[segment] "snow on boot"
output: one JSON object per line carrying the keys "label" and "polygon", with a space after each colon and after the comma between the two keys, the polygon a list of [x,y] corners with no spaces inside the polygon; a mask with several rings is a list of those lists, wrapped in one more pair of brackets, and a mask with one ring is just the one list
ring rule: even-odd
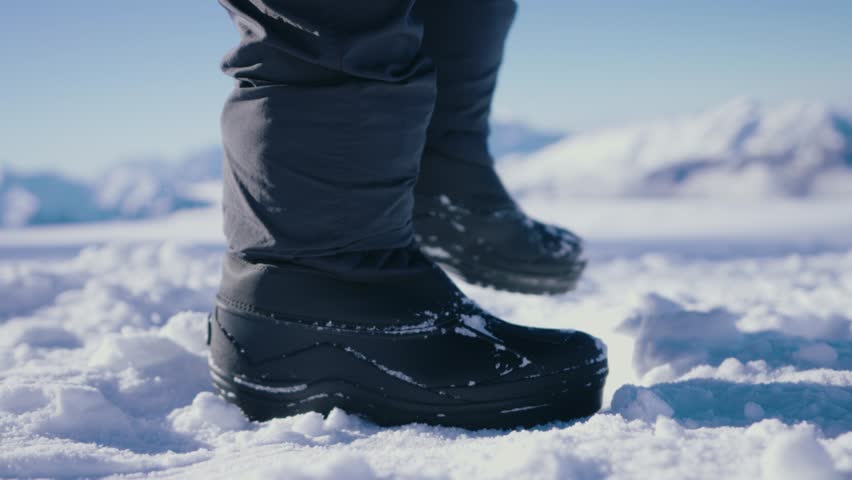
{"label": "snow on boot", "polygon": [[250,264],[230,254],[226,259],[224,278],[210,326],[210,367],[214,385],[223,397],[239,406],[251,419],[262,420],[312,411],[326,413],[336,407],[361,415],[382,426],[418,422],[476,429],[527,426],[591,415],[601,407],[603,385],[608,371],[604,344],[596,338],[578,331],[521,327],[493,317],[464,296],[441,270],[412,247],[402,253],[410,258],[409,266],[378,278],[357,280],[294,265],[278,266]]}
{"label": "snow on boot", "polygon": [[432,154],[426,151],[415,192],[414,225],[417,239],[424,253],[431,259],[468,282],[515,292],[541,294],[557,294],[573,289],[586,264],[582,256],[582,240],[565,229],[533,220],[524,213],[511,198],[491,165],[469,163]]}

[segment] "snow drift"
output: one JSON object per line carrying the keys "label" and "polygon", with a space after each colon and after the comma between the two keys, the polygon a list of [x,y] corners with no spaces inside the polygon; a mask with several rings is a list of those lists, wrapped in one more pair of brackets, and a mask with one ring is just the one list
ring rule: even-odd
{"label": "snow drift", "polygon": [[517,191],[554,197],[570,195],[603,195],[608,196],[687,195],[725,198],[732,196],[763,197],[773,196],[852,195],[852,115],[819,104],[804,102],[791,102],[770,106],[744,99],[736,99],[721,106],[698,114],[656,122],[574,135],[527,157],[507,162],[501,166],[504,177]]}

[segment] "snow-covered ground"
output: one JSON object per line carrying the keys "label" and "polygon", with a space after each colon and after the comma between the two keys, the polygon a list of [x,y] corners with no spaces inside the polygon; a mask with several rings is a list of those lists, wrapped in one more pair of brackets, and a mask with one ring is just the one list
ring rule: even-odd
{"label": "snow-covered ground", "polygon": [[[67,225],[50,225],[0,230],[0,477],[90,477],[126,475],[132,478],[440,478],[647,479],[719,478],[810,479],[852,478],[852,210],[849,197],[813,194],[811,183],[784,195],[786,182],[757,196],[647,195],[569,196],[554,186],[560,175],[520,175],[516,157],[501,166],[530,214],[573,227],[587,239],[591,263],[577,291],[551,298],[512,294],[461,284],[466,293],[495,313],[520,324],[581,329],[603,338],[609,346],[610,370],[604,411],[588,419],[512,431],[469,431],[418,425],[384,429],[341,411],[252,423],[212,393],[205,359],[206,314],[218,283],[222,242],[216,183],[202,184],[184,194],[214,206],[182,210],[160,218]],[[586,136],[565,139],[528,158],[530,168],[545,172],[559,152],[578,152]],[[705,168],[736,182],[735,164]]]}
{"label": "snow-covered ground", "polygon": [[[382,429],[342,412],[303,415],[259,424],[246,422],[239,412],[211,393],[205,361],[205,316],[218,281],[221,243],[216,209],[191,211],[133,224],[98,224],[9,231],[0,240],[0,476],[64,477],[133,474],[156,477],[255,478],[760,478],[839,478],[852,472],[852,220],[838,204],[810,202],[724,204],[659,200],[577,201],[569,205],[528,204],[530,211],[577,227],[589,236],[591,265],[577,292],[552,298],[510,294],[465,285],[463,289],[492,311],[520,324],[584,329],[607,340],[611,359],[606,411],[585,421],[548,424],[532,430],[471,432],[418,425]],[[149,232],[139,242],[128,242],[127,231]],[[659,242],[650,216],[661,211]],[[765,233],[750,224],[761,218],[769,218]]]}

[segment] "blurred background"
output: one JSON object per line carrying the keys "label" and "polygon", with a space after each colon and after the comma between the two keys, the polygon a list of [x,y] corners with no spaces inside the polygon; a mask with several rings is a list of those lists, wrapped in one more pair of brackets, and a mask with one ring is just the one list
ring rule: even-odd
{"label": "blurred background", "polygon": [[[577,2],[538,0],[522,3],[510,39],[495,104],[492,149],[507,182],[519,196],[548,205],[555,197],[658,198],[835,198],[852,194],[852,3],[840,0],[709,1]],[[0,49],[4,63],[0,94],[0,226],[6,230],[34,225],[150,218],[216,204],[220,172],[219,113],[232,82],[217,69],[221,57],[238,39],[225,11],[213,0],[124,2],[35,0],[7,4],[0,19]]]}

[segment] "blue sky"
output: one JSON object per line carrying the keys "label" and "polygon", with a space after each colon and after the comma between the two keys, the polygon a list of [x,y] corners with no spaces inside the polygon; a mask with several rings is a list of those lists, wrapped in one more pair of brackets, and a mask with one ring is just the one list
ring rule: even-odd
{"label": "blue sky", "polygon": [[[538,125],[576,131],[697,110],[743,95],[770,102],[791,98],[815,100],[848,106],[852,103],[852,2],[843,0],[769,0],[615,1],[522,0],[497,94],[496,109]],[[218,71],[218,61],[238,38],[227,17],[215,0],[149,0],[134,2],[107,0],[30,0],[4,4],[0,25],[0,162],[20,170],[60,170],[74,175],[91,176],[115,161],[144,157],[174,158],[219,141],[218,121],[221,104],[232,83]]]}

